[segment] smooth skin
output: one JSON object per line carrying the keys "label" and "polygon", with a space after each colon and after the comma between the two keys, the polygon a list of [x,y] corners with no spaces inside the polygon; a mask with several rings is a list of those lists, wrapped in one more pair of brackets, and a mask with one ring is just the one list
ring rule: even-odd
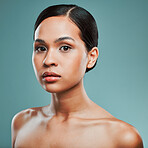
{"label": "smooth skin", "polygon": [[[96,104],[88,97],[85,91],[83,83],[83,77],[84,77],[86,68],[91,68],[95,63],[98,57],[99,52],[97,47],[95,47],[89,52],[87,52],[85,45],[80,36],[80,30],[67,16],[57,16],[55,17],[51,17],[46,19],[40,24],[35,32],[34,43],[34,49],[32,57],[32,60],[35,73],[38,80],[41,85],[46,91],[51,93],[51,104],[43,107],[32,108],[22,111],[14,116],[12,123],[12,147],[19,148],[143,148],[141,137],[135,128],[129,124],[115,118],[112,115]],[[47,82],[42,79],[42,74],[47,71],[51,71],[61,75],[60,79],[54,82]]]}

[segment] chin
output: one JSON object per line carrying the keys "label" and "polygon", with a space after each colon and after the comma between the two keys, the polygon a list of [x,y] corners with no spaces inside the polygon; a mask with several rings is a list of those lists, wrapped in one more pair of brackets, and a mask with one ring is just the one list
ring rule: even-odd
{"label": "chin", "polygon": [[59,85],[55,84],[57,83],[52,83],[50,84],[42,85],[42,88],[46,91],[50,93],[62,93],[70,90],[76,86],[78,86],[76,85],[80,83],[73,83],[65,85],[61,85],[63,86]]}
{"label": "chin", "polygon": [[[46,91],[50,93],[59,93],[65,91],[66,89],[63,89],[62,87],[54,86],[54,85],[50,84],[50,86],[47,85],[44,85],[42,87]],[[62,89],[61,88],[62,88]]]}

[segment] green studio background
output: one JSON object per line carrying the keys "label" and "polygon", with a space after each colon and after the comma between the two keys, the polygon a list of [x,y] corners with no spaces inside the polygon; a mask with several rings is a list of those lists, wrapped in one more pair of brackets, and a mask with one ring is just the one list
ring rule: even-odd
{"label": "green studio background", "polygon": [[74,0],[28,0],[0,0],[0,81],[0,148],[7,148],[11,147],[11,120],[16,113],[27,108],[46,105],[50,103],[50,94],[43,90],[39,83],[37,81],[33,70],[32,63],[33,37],[33,26],[37,17],[41,11],[49,5],[65,3],[73,3],[82,6],[92,13],[97,21],[100,39],[99,40],[99,46],[100,54],[96,68],[85,75],[84,80],[85,87],[89,97],[100,106],[104,108],[116,117],[135,126],[140,133],[143,139],[145,147],[148,147],[148,101],[148,20],[148,0],[93,0],[89,1],[85,0],[78,1]]}

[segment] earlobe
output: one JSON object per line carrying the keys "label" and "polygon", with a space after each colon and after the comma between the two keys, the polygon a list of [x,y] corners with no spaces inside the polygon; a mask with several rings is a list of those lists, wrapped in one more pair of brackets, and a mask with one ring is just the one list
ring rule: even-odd
{"label": "earlobe", "polygon": [[99,51],[97,47],[93,47],[91,51],[89,51],[88,55],[88,59],[87,68],[92,68],[95,64],[97,60],[99,53]]}

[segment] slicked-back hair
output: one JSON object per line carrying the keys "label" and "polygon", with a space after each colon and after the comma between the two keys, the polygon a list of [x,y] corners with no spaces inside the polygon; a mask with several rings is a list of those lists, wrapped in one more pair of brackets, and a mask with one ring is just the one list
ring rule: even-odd
{"label": "slicked-back hair", "polygon": [[[35,23],[34,28],[34,34],[37,28],[43,20],[44,20],[49,17],[58,16],[66,16],[70,18],[70,20],[72,20],[80,30],[80,36],[83,41],[84,41],[86,48],[89,53],[93,47],[97,47],[98,45],[98,31],[96,22],[94,18],[88,11],[83,8],[76,5],[64,4],[60,4],[62,5],[56,5],[50,6],[43,10],[39,15]],[[90,71],[92,69],[96,66],[97,60],[95,64],[92,68],[86,68],[86,72]],[[34,37],[34,35],[32,36]]]}

